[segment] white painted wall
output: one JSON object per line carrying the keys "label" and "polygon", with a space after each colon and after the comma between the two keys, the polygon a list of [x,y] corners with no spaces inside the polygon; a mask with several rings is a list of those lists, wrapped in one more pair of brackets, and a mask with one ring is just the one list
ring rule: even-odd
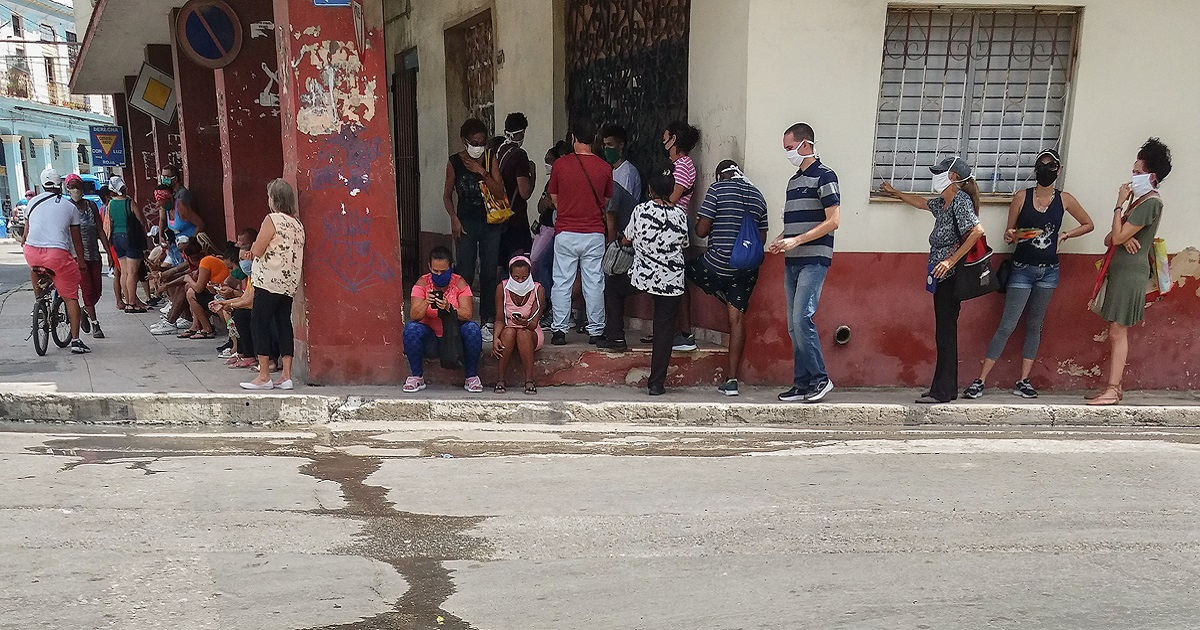
{"label": "white painted wall", "polygon": [[[389,58],[416,45],[419,59],[418,85],[422,231],[449,233],[449,220],[442,201],[444,176],[448,155],[444,31],[490,6],[493,12],[495,45],[498,55],[503,50],[504,64],[496,66],[495,107],[497,125],[501,127],[505,116],[512,111],[523,111],[531,122],[524,144],[532,159],[539,164],[545,152],[553,143],[556,111],[563,108],[554,100],[554,0],[440,0],[436,2],[413,2],[407,15],[395,14],[405,3],[385,3],[385,8],[395,20],[388,25]],[[541,190],[545,173],[537,168],[537,192]]]}
{"label": "white painted wall", "polygon": [[[749,0],[749,55],[746,146],[748,175],[762,187],[772,210],[772,230],[778,230],[786,182],[794,170],[782,155],[781,134],[792,122],[805,121],[815,126],[821,158],[838,173],[843,193],[843,221],[836,238],[838,251],[918,252],[926,250],[931,219],[903,205],[870,200],[871,168],[887,0]],[[1193,30],[1200,21],[1200,3],[1186,0],[1129,3],[1118,0],[1078,0],[1083,12],[1069,127],[1065,139],[1063,183],[1091,213],[1098,226],[1094,234],[1067,244],[1065,252],[1100,252],[1120,182],[1127,181],[1138,147],[1148,136],[1159,136],[1173,149],[1174,171],[1162,189],[1167,208],[1160,231],[1173,251],[1200,244],[1200,217],[1193,211],[1193,200],[1200,198],[1200,175],[1194,166],[1200,158],[1200,121],[1194,112],[1200,96],[1200,46]],[[1000,245],[1007,205],[985,205],[982,214],[993,245]],[[956,5],[1029,6],[1028,2],[964,0]],[[899,0],[892,4],[929,4]]]}
{"label": "white painted wall", "polygon": [[698,167],[698,178],[702,186],[712,183],[714,167],[722,160],[733,159],[743,164],[746,157],[747,117],[747,90],[748,46],[750,3],[724,0],[692,0],[689,51],[689,121],[701,130],[701,143],[692,156]]}

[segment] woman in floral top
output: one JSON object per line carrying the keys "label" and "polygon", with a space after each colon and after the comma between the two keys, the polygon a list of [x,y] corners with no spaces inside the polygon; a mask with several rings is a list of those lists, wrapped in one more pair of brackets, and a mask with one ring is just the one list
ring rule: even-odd
{"label": "woman in floral top", "polygon": [[654,299],[653,347],[648,387],[650,396],[663,395],[684,287],[685,262],[684,251],[688,244],[688,224],[685,210],[669,201],[677,184],[671,171],[663,171],[649,179],[650,201],[636,207],[626,232],[625,242],[634,247],[634,260],[629,272],[630,284],[636,289],[651,294]]}
{"label": "woman in floral top", "polygon": [[[294,351],[294,335],[291,315],[293,298],[299,288],[305,238],[304,227],[296,216],[298,211],[295,192],[284,179],[275,179],[268,186],[267,190],[270,213],[264,220],[251,250],[253,257],[251,280],[254,290],[251,322],[260,375],[252,381],[240,383],[241,388],[252,390],[293,389],[292,366]],[[270,374],[269,357],[273,329],[277,335],[278,351],[282,359],[282,374],[280,380],[272,382]]]}

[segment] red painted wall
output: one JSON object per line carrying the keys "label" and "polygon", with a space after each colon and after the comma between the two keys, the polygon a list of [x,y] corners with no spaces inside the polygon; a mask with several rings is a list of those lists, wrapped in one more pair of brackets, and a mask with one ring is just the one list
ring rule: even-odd
{"label": "red painted wall", "polygon": [[[399,254],[399,235],[392,139],[388,111],[382,5],[376,0],[363,1],[365,48],[357,45],[354,18],[350,7],[317,7],[309,0],[274,0],[275,23],[284,27],[277,40],[284,167],[284,177],[298,189],[301,216],[307,235],[302,290],[297,307],[299,354],[307,359],[308,381],[319,383],[396,384],[408,376],[401,345],[404,322]],[[342,99],[325,108],[322,99],[330,79],[336,93],[374,94],[374,99]],[[314,121],[328,115],[337,122],[336,129],[315,133]],[[332,76],[312,62],[327,54],[334,63]],[[344,62],[357,56],[358,64]]]}
{"label": "red painted wall", "polygon": [[[817,322],[831,378],[840,386],[864,387],[925,386],[930,382],[935,361],[932,297],[924,288],[926,254],[837,253],[823,291]],[[1044,326],[1040,355],[1032,375],[1036,387],[1078,390],[1103,385],[1102,373],[1107,371],[1107,342],[1096,341],[1107,325],[1087,308],[1099,255],[1063,255],[1060,282]],[[1200,389],[1200,356],[1193,347],[1200,341],[1200,329],[1195,324],[1200,307],[1196,278],[1147,309],[1147,320],[1130,331],[1130,355],[1124,383],[1127,389]],[[786,325],[782,259],[768,256],[750,308],[745,380],[752,383],[788,384],[792,377],[791,344]],[[1003,310],[1003,295],[995,294],[964,303],[960,321],[960,380],[963,387],[978,375],[979,366]],[[1013,334],[988,385],[1010,386],[1019,376],[1024,329],[1022,323]],[[852,328],[851,342],[841,347],[833,342],[834,329],[843,324]]]}

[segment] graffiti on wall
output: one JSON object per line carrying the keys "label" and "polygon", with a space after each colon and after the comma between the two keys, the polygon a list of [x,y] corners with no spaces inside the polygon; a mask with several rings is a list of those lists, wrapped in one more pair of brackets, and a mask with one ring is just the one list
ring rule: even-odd
{"label": "graffiti on wall", "polygon": [[330,269],[332,279],[347,292],[356,293],[381,285],[394,283],[397,279],[393,263],[380,254],[370,237],[373,218],[368,208],[359,209],[348,208],[343,204],[340,211],[322,219],[321,226],[324,233],[318,248],[318,258]]}
{"label": "graffiti on wall", "polygon": [[343,186],[349,189],[350,195],[354,197],[370,189],[370,173],[373,165],[380,155],[381,138],[361,138],[363,127],[356,125],[344,125],[337,134],[329,137],[322,146],[318,155],[318,163],[322,165],[313,174],[312,188],[317,191]]}
{"label": "graffiti on wall", "polygon": [[279,98],[278,93],[275,87],[278,80],[277,75],[264,61],[261,65],[261,67],[268,80],[267,84],[260,93],[255,102],[263,107],[270,108],[274,108],[274,115],[278,117]]}
{"label": "graffiti on wall", "polygon": [[303,45],[293,63],[297,84],[303,86],[297,118],[297,128],[306,135],[315,136],[337,133],[345,124],[360,125],[372,120],[376,114],[377,82],[374,78],[366,80],[361,76],[363,68],[355,42],[326,40]]}

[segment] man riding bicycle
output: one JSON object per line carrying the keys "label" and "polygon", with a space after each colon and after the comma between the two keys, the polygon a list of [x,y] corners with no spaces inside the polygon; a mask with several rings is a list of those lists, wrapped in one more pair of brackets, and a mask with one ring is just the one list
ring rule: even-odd
{"label": "man riding bicycle", "polygon": [[91,351],[79,338],[81,310],[78,298],[81,285],[81,272],[86,269],[79,211],[69,197],[63,197],[60,174],[53,167],[46,167],[40,178],[44,192],[30,200],[25,213],[25,230],[22,238],[24,254],[31,271],[31,279],[37,292],[39,284],[37,267],[52,271],[54,286],[67,306],[71,337],[70,350],[77,355]]}

